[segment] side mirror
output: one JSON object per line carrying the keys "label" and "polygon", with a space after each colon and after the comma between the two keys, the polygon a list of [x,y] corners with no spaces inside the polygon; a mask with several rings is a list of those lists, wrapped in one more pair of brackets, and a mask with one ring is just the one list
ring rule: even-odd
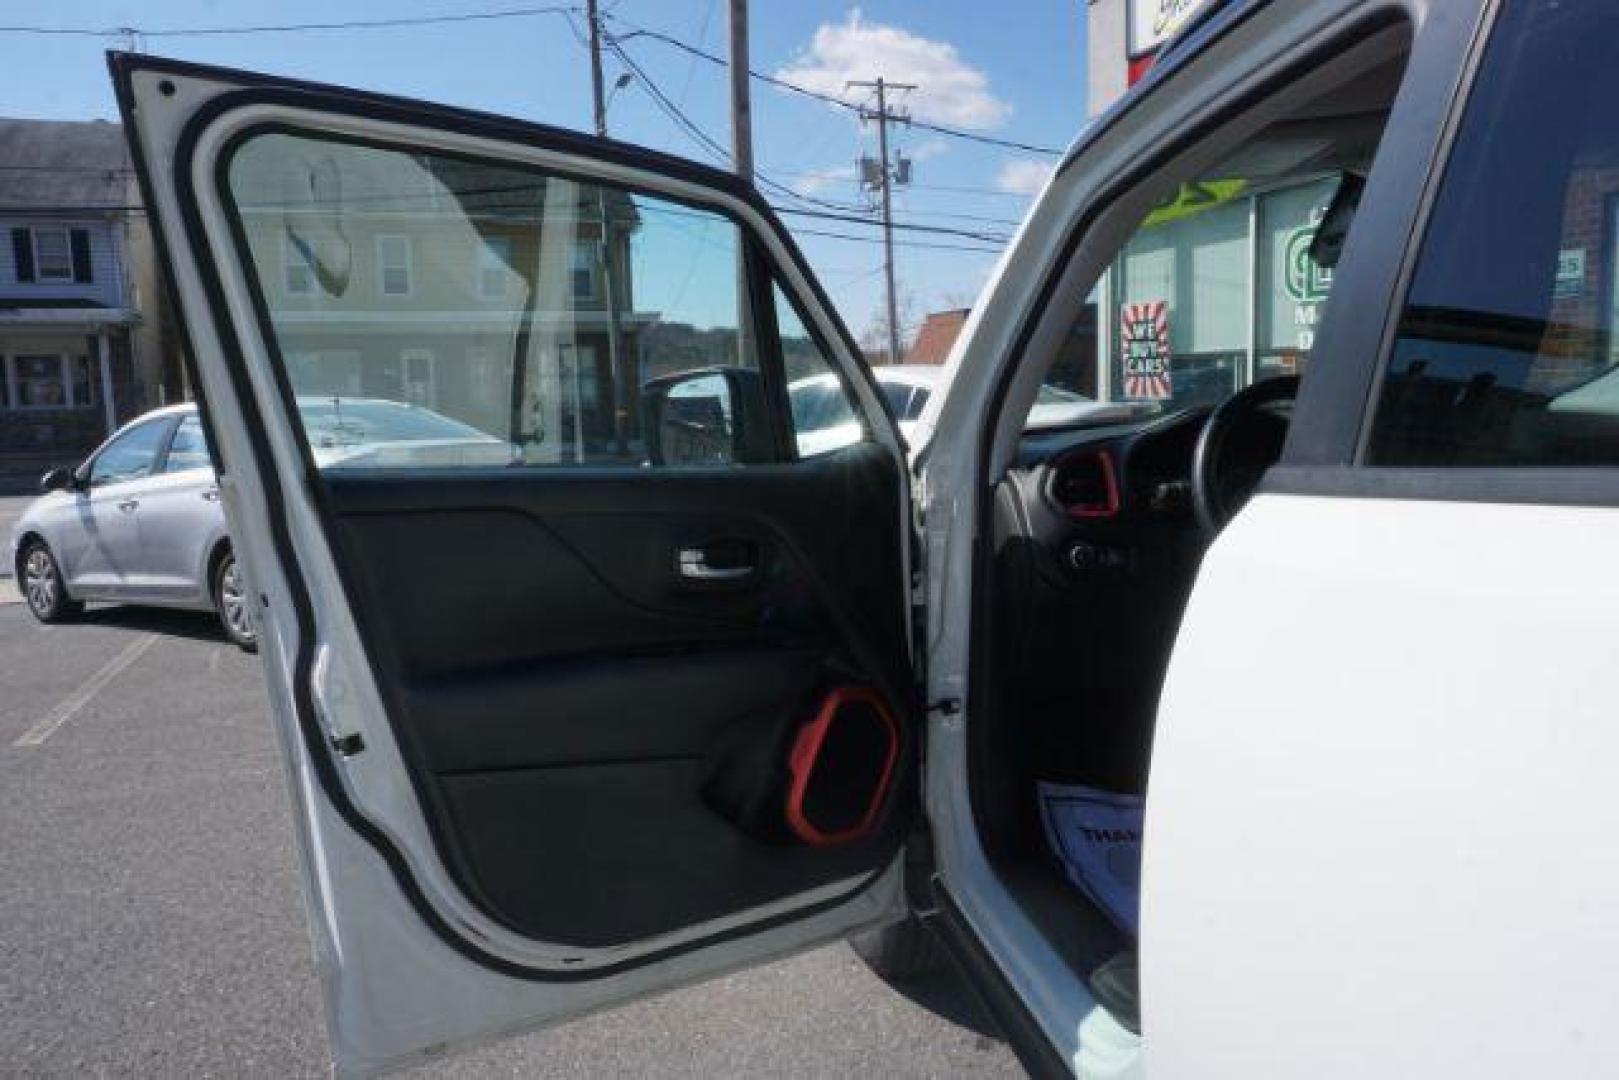
{"label": "side mirror", "polygon": [[70,489],[76,486],[74,471],[64,467],[51,468],[44,474],[40,482],[41,491],[46,493]]}
{"label": "side mirror", "polygon": [[773,460],[764,385],[759,371],[737,367],[716,367],[677,373],[649,381],[642,388],[642,425],[650,463],[655,466],[692,466],[737,464]]}

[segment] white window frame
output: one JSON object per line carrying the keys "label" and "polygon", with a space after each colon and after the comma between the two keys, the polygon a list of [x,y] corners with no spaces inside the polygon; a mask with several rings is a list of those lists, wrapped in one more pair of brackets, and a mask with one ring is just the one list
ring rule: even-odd
{"label": "white window frame", "polygon": [[[601,287],[600,276],[603,269],[597,240],[576,238],[570,241],[568,252],[568,264],[569,300],[576,302],[580,301],[595,302],[601,298]],[[575,257],[582,252],[585,256],[585,263],[582,268],[587,269],[590,275],[591,289],[587,294],[581,295],[573,291],[574,272],[582,267],[576,266]]]}
{"label": "white window frame", "polygon": [[[48,284],[70,284],[75,282],[72,245],[72,231],[69,226],[30,226],[30,238],[33,249],[35,283]],[[40,236],[45,233],[57,233],[61,235],[66,261],[66,274],[47,275],[40,248]]]}
{"label": "white window frame", "polygon": [[[413,249],[410,235],[401,233],[378,234],[375,238],[375,249],[377,264],[377,290],[380,297],[410,297],[414,292]],[[404,256],[402,265],[392,265],[387,262],[385,253],[388,244],[393,241],[398,241],[401,245]],[[405,277],[405,288],[401,291],[392,291],[387,288],[387,274],[390,269],[403,270]]]}
{"label": "white window frame", "polygon": [[[283,293],[289,296],[315,296],[317,281],[314,266],[283,231],[281,241],[282,264],[281,271],[281,282]],[[298,289],[293,287],[291,271],[296,268],[301,268],[308,273],[308,288]]]}
{"label": "white window frame", "polygon": [[[31,351],[10,353],[0,356],[0,375],[6,383],[6,404],[3,411],[14,412],[44,412],[92,408],[96,404],[92,401],[79,402],[75,397],[71,362],[77,354]],[[63,403],[59,405],[26,404],[21,401],[17,360],[24,359],[41,359],[54,358],[57,362],[57,378],[63,388]]]}
{"label": "white window frame", "polygon": [[[493,236],[484,239],[479,245],[474,270],[474,285],[477,296],[486,299],[502,299],[508,296],[511,290],[511,271],[509,262],[496,253],[495,244],[505,245],[507,257],[513,248],[511,237]],[[488,289],[489,275],[499,273],[499,288],[495,290]]]}

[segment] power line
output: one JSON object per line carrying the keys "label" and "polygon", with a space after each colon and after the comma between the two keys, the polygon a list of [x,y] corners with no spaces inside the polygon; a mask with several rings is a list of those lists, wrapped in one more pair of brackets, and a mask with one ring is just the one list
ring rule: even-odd
{"label": "power line", "polygon": [[[1012,149],[1052,156],[1062,156],[1062,149],[980,134],[940,124],[913,120],[911,126],[947,136]],[[723,57],[693,45],[669,34],[639,26],[618,16],[608,17],[629,27],[631,32],[618,36],[617,41],[624,42],[639,37],[646,37],[680,50],[694,57],[722,67],[729,65]],[[857,114],[862,110],[859,105],[750,68],[750,77],[783,90],[823,102]]]}
{"label": "power line", "polygon": [[[994,255],[1002,253],[1000,248],[929,242],[895,240],[893,246],[905,248],[970,252]],[[854,235],[806,228],[792,230],[798,235],[805,235],[872,244],[882,244],[881,238]]]}
{"label": "power line", "polygon": [[442,15],[307,23],[201,27],[169,27],[153,29],[126,27],[104,29],[26,25],[0,25],[0,32],[39,35],[97,37],[126,37],[132,32],[144,37],[190,37],[395,28],[529,17],[545,14],[565,14],[579,10],[577,6],[543,5],[478,12],[467,12]]}
{"label": "power line", "polygon": [[[1010,240],[1007,236],[954,228],[946,226],[935,226],[897,221],[892,221],[892,228],[898,230],[958,236],[994,244],[1004,244]],[[859,224],[875,227],[882,226],[882,222],[863,217],[773,205],[771,206],[777,213]]]}

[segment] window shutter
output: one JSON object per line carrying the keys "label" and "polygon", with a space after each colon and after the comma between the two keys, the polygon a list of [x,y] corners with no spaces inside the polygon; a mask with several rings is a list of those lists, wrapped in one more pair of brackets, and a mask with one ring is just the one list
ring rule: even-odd
{"label": "window shutter", "polygon": [[18,282],[32,282],[36,279],[30,230],[24,227],[11,229],[16,272]]}
{"label": "window shutter", "polygon": [[80,228],[70,230],[70,237],[73,271],[73,278],[76,283],[90,283],[93,278],[90,248],[90,239],[88,230]]}

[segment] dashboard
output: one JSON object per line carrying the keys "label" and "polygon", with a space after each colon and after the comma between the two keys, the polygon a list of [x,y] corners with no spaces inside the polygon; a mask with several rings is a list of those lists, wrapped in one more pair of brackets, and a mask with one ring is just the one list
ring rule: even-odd
{"label": "dashboard", "polygon": [[[1025,433],[1012,466],[996,488],[994,504],[994,579],[990,637],[997,690],[1008,715],[1018,716],[1022,742],[1011,749],[1032,773],[1052,769],[1113,790],[1137,790],[1143,782],[1158,688],[1206,539],[1193,512],[1191,489],[1192,454],[1210,410],[1197,408],[1123,425]],[[1085,761],[1064,761],[1084,748]]]}

